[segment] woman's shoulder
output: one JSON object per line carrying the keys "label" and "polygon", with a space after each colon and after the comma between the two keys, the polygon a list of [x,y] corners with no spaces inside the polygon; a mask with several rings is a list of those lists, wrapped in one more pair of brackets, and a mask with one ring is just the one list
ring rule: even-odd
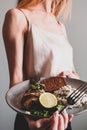
{"label": "woman's shoulder", "polygon": [[23,27],[21,26],[26,27],[27,23],[25,18],[21,11],[20,10],[16,8],[11,8],[13,9],[9,9],[6,13],[5,16],[5,20],[6,24],[10,24],[15,25],[13,24],[17,25],[18,28]]}
{"label": "woman's shoulder", "polygon": [[20,11],[16,8],[12,8],[8,10],[7,11],[5,15],[5,18],[11,19],[12,18],[18,19],[21,15],[20,16]]}

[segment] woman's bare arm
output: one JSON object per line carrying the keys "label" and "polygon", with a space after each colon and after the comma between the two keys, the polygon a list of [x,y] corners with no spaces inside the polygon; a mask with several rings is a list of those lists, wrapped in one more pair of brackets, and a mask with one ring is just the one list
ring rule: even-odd
{"label": "woman's bare arm", "polygon": [[26,23],[27,25],[26,19],[22,19],[22,15],[21,12],[16,9],[12,9],[10,10],[6,13],[6,14],[3,26],[3,37],[5,45],[7,57],[9,70],[10,76],[10,87],[22,81],[23,81],[23,55],[24,39],[24,35],[27,29],[26,26],[27,28]]}

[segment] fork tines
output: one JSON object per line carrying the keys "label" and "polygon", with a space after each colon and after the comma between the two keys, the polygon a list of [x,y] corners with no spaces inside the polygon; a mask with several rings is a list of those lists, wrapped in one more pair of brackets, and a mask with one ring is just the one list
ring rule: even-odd
{"label": "fork tines", "polygon": [[[68,98],[69,98],[68,103],[72,105],[82,98],[85,94],[87,91],[87,83],[83,83],[72,93],[71,94]],[[71,100],[73,101],[70,101]]]}

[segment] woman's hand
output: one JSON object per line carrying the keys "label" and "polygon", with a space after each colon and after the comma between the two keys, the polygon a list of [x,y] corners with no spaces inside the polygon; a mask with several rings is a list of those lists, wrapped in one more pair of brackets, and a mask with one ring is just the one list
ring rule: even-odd
{"label": "woman's hand", "polygon": [[26,120],[30,129],[31,130],[65,130],[67,128],[68,122],[72,120],[72,115],[69,115],[69,117],[65,110],[60,114],[59,115],[57,110],[50,118],[46,118],[35,120],[37,121],[32,120],[27,117],[25,117]]}
{"label": "woman's hand", "polygon": [[49,130],[65,130],[67,127],[68,126],[68,122],[71,122],[72,121],[73,115],[68,115],[66,111],[65,109],[61,114],[58,114],[58,111],[54,113],[51,119],[51,120],[50,124],[51,122]]}
{"label": "woman's hand", "polygon": [[75,72],[74,71],[70,72],[71,71],[65,71],[67,72],[62,72],[57,76],[69,78],[80,79],[79,75]]}

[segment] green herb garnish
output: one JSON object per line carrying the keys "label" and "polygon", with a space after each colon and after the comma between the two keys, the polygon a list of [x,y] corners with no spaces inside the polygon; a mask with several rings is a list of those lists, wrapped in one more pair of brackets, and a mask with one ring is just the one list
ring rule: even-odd
{"label": "green herb garnish", "polygon": [[30,89],[33,90],[42,90],[44,88],[44,84],[41,84],[39,83],[37,84],[33,85],[35,84],[30,84]]}
{"label": "green herb garnish", "polygon": [[57,109],[60,110],[64,108],[64,105],[60,104],[62,105],[57,105]]}

